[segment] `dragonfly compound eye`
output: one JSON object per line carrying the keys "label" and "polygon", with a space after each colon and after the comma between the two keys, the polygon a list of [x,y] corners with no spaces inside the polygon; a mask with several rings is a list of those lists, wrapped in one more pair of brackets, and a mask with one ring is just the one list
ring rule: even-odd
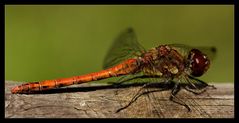
{"label": "dragonfly compound eye", "polygon": [[190,61],[190,66],[189,66],[191,70],[191,75],[196,76],[194,77],[198,77],[202,75],[208,70],[210,63],[210,61],[207,56],[197,49],[192,49],[189,54],[188,58]]}

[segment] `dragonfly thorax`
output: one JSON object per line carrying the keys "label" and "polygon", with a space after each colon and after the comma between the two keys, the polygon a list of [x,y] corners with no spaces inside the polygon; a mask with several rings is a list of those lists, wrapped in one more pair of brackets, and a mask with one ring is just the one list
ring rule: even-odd
{"label": "dragonfly thorax", "polygon": [[167,77],[173,78],[173,77],[181,75],[181,74],[184,70],[185,66],[184,66],[185,61],[183,56],[176,50],[167,45],[161,45],[161,46],[154,48],[150,49],[149,51],[144,53],[141,57],[142,65],[143,66],[142,69],[145,74],[154,76]]}

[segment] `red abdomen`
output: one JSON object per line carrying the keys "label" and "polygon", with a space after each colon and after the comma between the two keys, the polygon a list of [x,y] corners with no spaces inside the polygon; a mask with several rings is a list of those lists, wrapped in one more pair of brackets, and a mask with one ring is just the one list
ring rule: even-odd
{"label": "red abdomen", "polygon": [[51,80],[47,80],[39,82],[31,82],[14,87],[11,91],[13,94],[20,93],[33,93],[37,91],[49,90],[52,89],[60,87],[67,86],[75,84],[79,84],[87,82],[94,81],[111,77],[116,76],[124,75],[129,74],[135,72],[138,68],[137,63],[137,59],[128,59],[117,65],[111,68],[97,72],[79,76],[69,77],[71,78],[66,78]]}

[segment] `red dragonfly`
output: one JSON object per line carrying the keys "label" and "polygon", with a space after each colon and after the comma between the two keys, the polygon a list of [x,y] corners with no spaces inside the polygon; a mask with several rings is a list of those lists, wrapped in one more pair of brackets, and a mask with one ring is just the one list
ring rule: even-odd
{"label": "red dragonfly", "polygon": [[[187,90],[196,94],[204,92],[206,87],[211,86],[205,82],[196,78],[203,75],[209,68],[210,64],[210,57],[215,53],[216,49],[213,47],[206,47],[192,48],[188,46],[180,44],[176,44],[160,45],[151,49],[147,51],[138,43],[133,28],[129,28],[124,31],[116,38],[107,55],[104,61],[104,70],[97,72],[84,75],[76,76],[68,78],[64,78],[51,80],[47,80],[36,82],[31,82],[14,87],[11,91],[14,94],[25,94],[48,90],[71,85],[76,84],[80,84],[88,82],[95,81],[112,77],[126,76],[129,75],[133,76],[133,78],[123,77],[115,84],[120,83],[129,82],[137,79],[132,79],[135,77],[139,74],[142,74],[141,78],[147,78],[157,82],[162,82],[165,84],[173,83],[172,91],[171,93],[170,100],[174,100],[175,96],[182,87]],[[183,103],[178,103],[185,106],[189,111],[190,109],[187,105]],[[144,84],[144,87],[152,85],[149,83]],[[127,107],[126,105],[124,108],[117,110],[119,111]],[[203,49],[204,53],[199,49]]]}

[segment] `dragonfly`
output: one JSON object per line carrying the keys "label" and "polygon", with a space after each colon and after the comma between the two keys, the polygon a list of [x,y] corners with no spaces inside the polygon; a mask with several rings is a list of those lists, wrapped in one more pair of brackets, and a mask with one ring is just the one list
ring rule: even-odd
{"label": "dragonfly", "polygon": [[[197,78],[203,75],[207,72],[209,68],[211,63],[211,59],[215,56],[216,51],[216,47],[202,47],[194,48],[190,46],[182,44],[165,44],[146,50],[138,41],[135,33],[133,28],[128,28],[121,32],[118,37],[116,37],[103,62],[103,70],[96,72],[83,75],[57,79],[51,80],[47,80],[35,82],[29,82],[12,88],[11,90],[12,94],[27,94],[49,90],[72,85],[75,84],[80,84],[109,78],[114,77],[119,77],[118,81],[111,83],[114,85],[121,85],[127,83],[143,83],[141,90],[148,87],[155,87],[155,83],[163,85],[164,88],[171,88],[171,94],[169,99],[174,102],[184,106],[190,111],[191,110],[188,105],[187,105],[176,96],[177,94],[182,88],[186,90],[195,94],[200,94],[206,91],[206,87],[215,87]],[[115,111],[118,112],[126,108],[132,104],[138,97],[137,93],[127,105]]]}

